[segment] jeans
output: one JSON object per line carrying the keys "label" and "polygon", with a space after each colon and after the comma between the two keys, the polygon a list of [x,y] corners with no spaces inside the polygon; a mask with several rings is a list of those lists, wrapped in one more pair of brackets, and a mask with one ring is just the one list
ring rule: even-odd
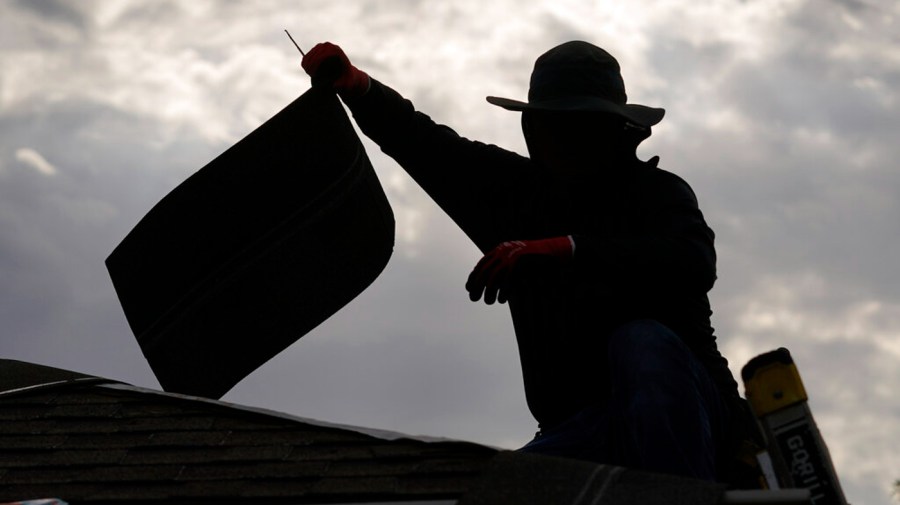
{"label": "jeans", "polygon": [[608,394],[598,394],[599,402],[585,408],[561,424],[542,431],[519,451],[568,457],[662,473],[686,476],[712,481],[716,480],[716,451],[726,414],[718,390],[704,367],[677,335],[665,326],[653,320],[636,320],[617,328],[610,336],[608,350],[608,365],[612,391]]}

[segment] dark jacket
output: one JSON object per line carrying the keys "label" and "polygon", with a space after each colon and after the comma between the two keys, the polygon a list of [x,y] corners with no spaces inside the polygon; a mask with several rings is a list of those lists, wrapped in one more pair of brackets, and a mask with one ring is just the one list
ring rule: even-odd
{"label": "dark jacket", "polygon": [[562,179],[539,168],[527,158],[501,148],[462,138],[448,127],[437,124],[389,87],[373,80],[369,93],[347,104],[363,132],[394,158],[484,252],[507,240],[524,240],[573,235],[576,243],[575,260],[566,268],[534,266],[510,294],[509,303],[519,347],[527,400],[531,412],[543,427],[552,426],[592,403],[599,402],[608,390],[606,375],[606,337],[617,325],[640,318],[656,319],[677,333],[704,363],[725,396],[737,396],[737,386],[716,346],[707,294],[715,280],[714,233],[705,223],[690,185],[675,175],[643,162],[614,171],[603,170],[580,179]]}

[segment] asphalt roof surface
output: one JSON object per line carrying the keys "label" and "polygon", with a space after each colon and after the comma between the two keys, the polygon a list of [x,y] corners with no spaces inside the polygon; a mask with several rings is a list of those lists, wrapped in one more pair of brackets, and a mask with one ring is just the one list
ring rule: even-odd
{"label": "asphalt roof surface", "polygon": [[194,503],[238,504],[415,503],[478,505],[520,504],[563,505],[711,505],[720,501],[726,486],[581,461],[504,451],[468,442],[418,439],[401,434],[333,425],[206,399],[143,389],[80,373],[0,358],[0,502],[54,497],[72,504],[123,504]]}
{"label": "asphalt roof surface", "polygon": [[233,503],[317,503],[457,498],[467,490],[497,450],[466,442],[427,442],[411,439],[388,440],[355,431],[301,422],[293,419],[240,409],[227,404],[119,386],[109,386],[81,374],[2,359],[0,371],[0,501],[53,496],[75,503],[148,503],[166,501]]}

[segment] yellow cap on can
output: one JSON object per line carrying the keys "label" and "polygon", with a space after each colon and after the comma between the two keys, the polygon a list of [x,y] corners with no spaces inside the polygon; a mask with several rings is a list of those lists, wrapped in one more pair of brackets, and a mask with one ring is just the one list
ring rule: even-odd
{"label": "yellow cap on can", "polygon": [[786,348],[781,348],[758,356],[749,361],[743,369],[741,374],[745,385],[745,395],[757,417],[763,416],[798,403],[807,401],[807,395],[798,371],[789,352]]}

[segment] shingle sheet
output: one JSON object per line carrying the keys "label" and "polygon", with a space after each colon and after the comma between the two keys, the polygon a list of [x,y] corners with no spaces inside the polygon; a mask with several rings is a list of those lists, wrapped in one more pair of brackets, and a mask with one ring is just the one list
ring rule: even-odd
{"label": "shingle sheet", "polygon": [[394,240],[394,216],[376,175],[344,110],[333,92],[314,87],[179,185],[154,206],[106,259],[106,265],[131,328],[164,390],[218,399],[244,377],[346,305],[378,276],[391,256]]}

